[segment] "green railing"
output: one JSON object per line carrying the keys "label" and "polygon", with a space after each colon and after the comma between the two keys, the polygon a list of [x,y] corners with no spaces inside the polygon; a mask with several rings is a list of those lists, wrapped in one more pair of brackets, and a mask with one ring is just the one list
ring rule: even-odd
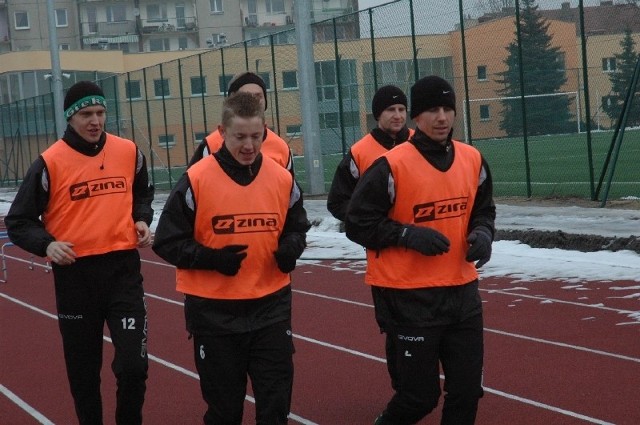
{"label": "green railing", "polygon": [[[615,131],[626,95],[612,79],[626,77],[629,61],[638,59],[634,44],[625,39],[624,27],[604,35],[585,28],[583,16],[596,13],[619,13],[640,19],[639,7],[630,4],[583,8],[578,0],[573,0],[558,8],[554,0],[513,0],[514,7],[491,14],[489,10],[480,10],[476,0],[441,2],[433,0],[402,0],[313,24],[315,73],[318,99],[318,118],[326,191],[330,184],[335,167],[349,147],[372,128],[371,99],[378,87],[393,83],[407,92],[418,78],[435,73],[450,81],[456,89],[458,107],[454,137],[478,147],[491,165],[496,196],[547,197],[577,197],[594,199],[604,193],[611,199],[640,196],[640,178],[636,164],[640,162],[640,100],[628,113],[623,132]],[[173,187],[202,137],[216,128],[227,84],[234,74],[247,70],[259,73],[268,84],[267,123],[288,142],[295,156],[296,175],[304,189],[308,188],[303,145],[297,58],[294,29],[154,66],[99,80],[110,103],[107,130],[133,140],[146,154],[153,183],[162,190]],[[51,94],[0,106],[0,183],[4,186],[18,185],[30,163],[55,139]],[[606,190],[596,193],[599,177],[607,172]],[[616,137],[615,165],[607,153]],[[637,38],[640,26],[628,36]]]}

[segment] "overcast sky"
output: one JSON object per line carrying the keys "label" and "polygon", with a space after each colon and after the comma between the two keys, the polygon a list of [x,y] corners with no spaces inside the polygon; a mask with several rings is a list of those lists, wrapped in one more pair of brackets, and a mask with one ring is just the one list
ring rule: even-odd
{"label": "overcast sky", "polygon": [[[541,8],[548,9],[559,8],[562,3],[569,0],[538,0],[537,3]],[[389,0],[359,0],[358,4],[360,9],[364,9],[387,3],[389,3]],[[584,6],[590,6],[599,4],[601,0],[584,0]],[[477,0],[463,0],[463,5],[471,5],[475,7]],[[438,0],[438,3],[442,4],[448,2],[455,4],[457,8],[458,0]],[[571,0],[570,2],[573,8],[579,4],[578,0]]]}

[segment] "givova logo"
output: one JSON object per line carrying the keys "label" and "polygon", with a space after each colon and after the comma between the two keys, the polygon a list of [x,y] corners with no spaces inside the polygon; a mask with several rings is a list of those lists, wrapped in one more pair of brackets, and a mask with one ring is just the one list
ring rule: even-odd
{"label": "givova logo", "polygon": [[97,196],[126,192],[127,191],[126,180],[124,177],[108,177],[75,184],[70,187],[70,198],[74,201]]}
{"label": "givova logo", "polygon": [[460,197],[416,205],[413,207],[414,221],[417,223],[444,219],[461,216],[466,214],[468,203],[468,197]]}
{"label": "givova logo", "polygon": [[217,216],[212,218],[212,226],[214,234],[247,233],[270,232],[278,231],[278,217],[276,213],[251,213],[244,214]]}

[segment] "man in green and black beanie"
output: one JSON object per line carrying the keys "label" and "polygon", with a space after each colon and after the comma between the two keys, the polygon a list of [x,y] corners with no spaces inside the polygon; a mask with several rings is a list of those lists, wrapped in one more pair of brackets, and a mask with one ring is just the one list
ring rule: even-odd
{"label": "man in green and black beanie", "polygon": [[62,338],[67,374],[79,424],[102,424],[103,417],[100,387],[103,343],[103,329],[105,322],[109,328],[115,351],[112,367],[117,382],[115,424],[141,424],[148,366],[147,345],[147,320],[138,247],[150,246],[151,239],[150,225],[153,217],[152,203],[154,190],[149,184],[145,157],[132,141],[105,132],[106,102],[102,89],[93,82],[81,81],[69,88],[64,101],[65,115],[68,125],[62,138],[54,143],[35,160],[27,172],[5,219],[9,237],[14,244],[35,255],[46,257],[52,264],[59,327]]}

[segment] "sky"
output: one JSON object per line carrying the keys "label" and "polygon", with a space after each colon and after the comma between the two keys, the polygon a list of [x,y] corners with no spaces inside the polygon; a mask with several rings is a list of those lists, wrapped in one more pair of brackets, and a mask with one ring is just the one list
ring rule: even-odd
{"label": "sky", "polygon": [[[529,281],[555,279],[578,285],[588,281],[609,281],[624,280],[638,282],[638,286],[632,286],[634,293],[628,293],[629,287],[625,289],[624,296],[640,299],[640,254],[630,251],[602,251],[586,253],[555,249],[532,248],[517,241],[495,241],[493,245],[492,259],[480,271],[480,277],[499,276],[510,276],[515,280]],[[640,236],[640,210],[630,210],[603,208],[516,206],[497,204],[496,228],[504,230],[520,230],[530,228],[553,231],[561,230],[567,233],[625,237]],[[317,224],[308,233],[308,246],[300,260],[313,262],[325,259],[336,260],[364,260],[365,254],[363,248],[347,239],[343,233],[339,233],[339,222],[328,213],[325,200],[305,200],[305,206],[310,220]],[[16,192],[0,188],[0,214],[5,215]],[[150,228],[154,229],[167,196],[166,192],[157,195],[153,205],[155,217]]]}
{"label": "sky", "polygon": [[[453,30],[460,20],[459,4],[461,0],[413,0],[414,6],[415,30],[417,34],[442,34]],[[409,24],[410,14],[408,7],[408,1],[402,1],[377,10],[373,12],[375,33],[376,37],[386,37],[406,35],[410,34],[411,28]],[[478,0],[462,0],[465,16],[476,18],[487,12],[480,7]],[[537,0],[536,3],[540,9],[559,9],[563,2],[569,2],[572,8],[578,7],[579,0]],[[358,8],[362,10],[392,2],[387,0],[358,0]],[[369,19],[367,14],[361,14],[360,25],[361,37],[369,37]],[[599,5],[601,0],[583,0],[584,6],[592,6]]]}

